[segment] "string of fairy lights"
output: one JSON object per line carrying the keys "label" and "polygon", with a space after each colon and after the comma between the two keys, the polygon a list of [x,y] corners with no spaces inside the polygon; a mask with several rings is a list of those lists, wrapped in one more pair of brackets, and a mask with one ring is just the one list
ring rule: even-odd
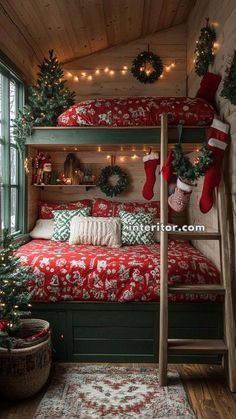
{"label": "string of fairy lights", "polygon": [[[108,66],[106,66],[103,68],[97,68],[84,71],[67,71],[66,73],[66,77],[70,80],[75,81],[73,82],[86,81],[93,81],[94,78],[98,78],[99,76],[103,76],[114,77],[117,75],[125,76],[130,73],[129,72],[129,68],[127,65],[123,65],[121,68],[117,69],[112,68]],[[165,77],[165,73],[170,73],[176,66],[176,62],[174,61],[169,64],[164,66],[164,68],[163,72],[160,76],[159,78],[162,79]],[[145,71],[148,76],[150,72],[150,70],[149,69],[140,68],[140,71]]]}

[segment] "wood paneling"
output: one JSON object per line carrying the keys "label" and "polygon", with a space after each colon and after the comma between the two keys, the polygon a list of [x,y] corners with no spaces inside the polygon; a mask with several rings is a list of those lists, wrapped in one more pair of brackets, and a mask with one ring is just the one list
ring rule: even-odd
{"label": "wood paneling", "polygon": [[[236,5],[235,0],[210,0],[206,2],[198,0],[188,19],[187,53],[188,93],[190,96],[194,96],[199,86],[200,79],[194,71],[193,56],[195,46],[195,42],[198,38],[200,29],[205,23],[205,16],[209,16],[212,22],[216,23],[217,42],[219,46],[216,54],[214,63],[209,70],[224,77],[226,67],[229,62],[235,48],[236,38],[236,28],[235,24],[236,18]],[[234,289],[233,291],[236,295],[236,285],[235,281],[236,265],[236,255],[235,251],[236,243],[235,239],[236,233],[236,224],[234,224],[236,195],[236,184],[235,180],[236,162],[236,106],[231,105],[229,101],[219,96],[222,89],[222,81],[216,95],[217,106],[219,114],[224,120],[230,124],[231,142],[226,152],[224,161],[225,165],[224,174],[227,190],[225,198],[228,206],[227,220],[228,230],[228,245],[231,251],[231,264]],[[215,207],[207,214],[202,214],[199,210],[199,202],[202,186],[201,181],[192,195],[189,214],[192,221],[207,225],[210,228],[217,229],[217,215]],[[213,241],[211,244],[207,242],[199,242],[195,243],[208,257],[216,262],[219,260],[218,246]]]}
{"label": "wood paneling", "polygon": [[1,0],[0,4],[7,19],[15,26],[14,31],[20,40],[23,34],[34,54],[42,59],[47,53],[49,48],[54,48],[60,60],[66,61],[75,59],[115,45],[126,43],[144,36],[184,22],[196,1],[194,0],[88,0],[20,0]]}
{"label": "wood paneling", "polygon": [[2,2],[0,0],[0,50],[21,70],[26,81],[30,82],[33,78],[35,67],[37,63],[37,56],[34,50],[29,42],[27,37],[27,33],[20,31],[17,27],[11,16],[6,11],[2,6]]}
{"label": "wood paneling", "polygon": [[[68,83],[69,87],[76,91],[77,97],[80,100],[96,97],[135,96],[155,95],[160,96],[186,96],[186,25],[180,25],[137,40],[124,45],[111,48],[74,61],[64,65],[65,73],[69,72],[81,78],[78,83],[70,79]],[[164,65],[169,65],[174,61],[176,65],[171,72],[165,72],[163,78],[152,84],[144,84],[135,79],[130,72],[130,68],[133,60],[141,51],[147,49],[148,44],[150,44],[150,49],[161,57]],[[95,68],[104,69],[106,66],[115,71],[115,75],[111,76],[101,71],[100,75],[94,75]],[[89,81],[80,77],[83,71],[93,75],[93,80]],[[129,70],[125,75],[121,74],[121,70],[124,65],[128,66]]]}
{"label": "wood paneling", "polygon": [[[127,190],[113,199],[114,200],[123,202],[132,201],[149,202],[144,200],[142,193],[143,186],[146,178],[142,158],[145,153],[143,150],[134,146],[123,150],[125,151],[115,150],[96,152],[94,149],[89,151],[74,151],[75,150],[59,151],[54,150],[50,153],[52,158],[53,166],[53,170],[63,172],[63,166],[67,153],[73,151],[77,156],[82,166],[88,163],[92,167],[95,175],[98,176],[102,167],[110,164],[110,158],[107,158],[108,153],[116,155],[116,162],[122,169],[128,173],[130,180],[130,184]],[[89,198],[99,198],[110,199],[98,187],[92,188],[87,191],[83,188],[75,188],[77,187],[65,188],[51,187],[42,189],[31,185],[31,172],[28,176],[28,227],[30,232],[37,218],[38,213],[37,208],[37,201],[42,200],[53,202],[66,202]],[[159,165],[156,171],[156,181],[154,189],[154,195],[153,200],[159,200],[160,190],[160,186]],[[187,212],[174,216],[173,222],[182,225],[187,223]],[[37,149],[29,148],[29,156],[33,156]],[[134,155],[138,156],[135,160],[130,157]],[[157,152],[157,148],[153,148],[153,152]],[[124,162],[120,160],[124,157]]]}

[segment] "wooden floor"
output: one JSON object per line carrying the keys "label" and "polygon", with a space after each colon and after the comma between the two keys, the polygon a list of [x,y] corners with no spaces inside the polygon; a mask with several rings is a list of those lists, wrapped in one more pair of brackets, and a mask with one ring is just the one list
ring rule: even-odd
{"label": "wooden floor", "polygon": [[[222,369],[220,366],[205,365],[175,365],[180,374],[186,390],[189,401],[198,419],[236,419],[236,394],[232,394],[228,389]],[[39,403],[45,391],[45,390],[35,397],[22,402],[12,403],[0,401],[0,419],[32,419]],[[118,365],[123,365],[128,367],[155,366],[154,364],[115,364]]]}

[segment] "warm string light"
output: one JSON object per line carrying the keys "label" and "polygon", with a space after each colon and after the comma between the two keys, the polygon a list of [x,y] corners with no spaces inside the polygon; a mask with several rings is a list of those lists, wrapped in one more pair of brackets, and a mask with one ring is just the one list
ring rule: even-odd
{"label": "warm string light", "polygon": [[[117,73],[116,72],[114,69],[110,68],[107,66],[105,66],[105,68],[103,70],[99,68],[97,68],[93,71],[90,71],[90,74],[86,74],[88,73],[84,71],[81,72],[79,76],[75,74],[74,76],[73,73],[69,71],[66,74],[67,78],[72,79],[73,79],[73,81],[77,82],[81,79],[90,81],[93,80],[93,75],[98,76],[105,73],[106,75],[113,76]],[[128,71],[128,67],[129,66],[125,65],[120,69],[116,71],[121,73],[121,75],[126,75]]]}
{"label": "warm string light", "polygon": [[[216,42],[213,43],[212,51],[212,55],[215,55],[216,53],[220,48],[220,43]],[[204,50],[199,51],[201,52],[197,51],[196,51],[195,55],[198,57],[202,54],[204,54]],[[192,61],[194,65],[196,62],[196,58],[194,57]],[[217,27],[218,25],[218,24],[216,21],[214,25],[213,23],[212,25]],[[196,39],[196,46],[199,42],[198,39],[197,41]]]}
{"label": "warm string light", "polygon": [[[73,73],[68,71],[66,74],[69,79],[73,79],[76,83],[82,79],[83,80],[91,81],[93,80],[93,76],[99,76],[103,74],[113,77],[114,76],[118,73],[120,72],[121,75],[126,75],[128,72],[128,67],[129,66],[125,65],[124,66],[116,71],[110,67],[106,66],[102,69],[100,68],[96,68],[93,72],[93,70],[89,71],[90,73],[89,75],[86,71],[82,71],[79,76],[77,75],[73,75]],[[159,78],[162,79],[164,78],[164,72],[168,73],[177,66],[175,62],[171,62],[170,64],[164,66],[164,68],[163,72],[160,76]],[[152,71],[150,68],[145,69],[144,67],[140,67],[140,71],[145,71],[147,75],[150,75]],[[219,48],[219,44],[215,43],[213,48]]]}

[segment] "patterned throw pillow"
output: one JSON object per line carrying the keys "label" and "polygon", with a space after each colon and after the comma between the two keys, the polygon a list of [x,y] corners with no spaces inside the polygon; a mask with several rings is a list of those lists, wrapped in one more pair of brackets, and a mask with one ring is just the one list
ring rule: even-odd
{"label": "patterned throw pillow", "polygon": [[82,199],[82,200],[64,203],[60,203],[48,202],[40,201],[39,204],[39,218],[42,219],[53,219],[53,212],[51,211],[60,210],[75,210],[86,207],[91,207],[92,203],[92,200],[88,199]]}
{"label": "patterned throw pillow", "polygon": [[53,233],[52,240],[59,241],[66,241],[69,239],[70,233],[70,222],[73,217],[77,215],[82,216],[89,216],[90,214],[90,208],[86,207],[76,210],[64,210],[52,211],[54,216],[54,228]]}
{"label": "patterned throw pillow", "polygon": [[122,223],[122,245],[149,244],[155,244],[154,232],[151,228],[154,222],[152,214],[146,213],[131,213],[124,211],[120,211],[119,215],[121,219]]}

